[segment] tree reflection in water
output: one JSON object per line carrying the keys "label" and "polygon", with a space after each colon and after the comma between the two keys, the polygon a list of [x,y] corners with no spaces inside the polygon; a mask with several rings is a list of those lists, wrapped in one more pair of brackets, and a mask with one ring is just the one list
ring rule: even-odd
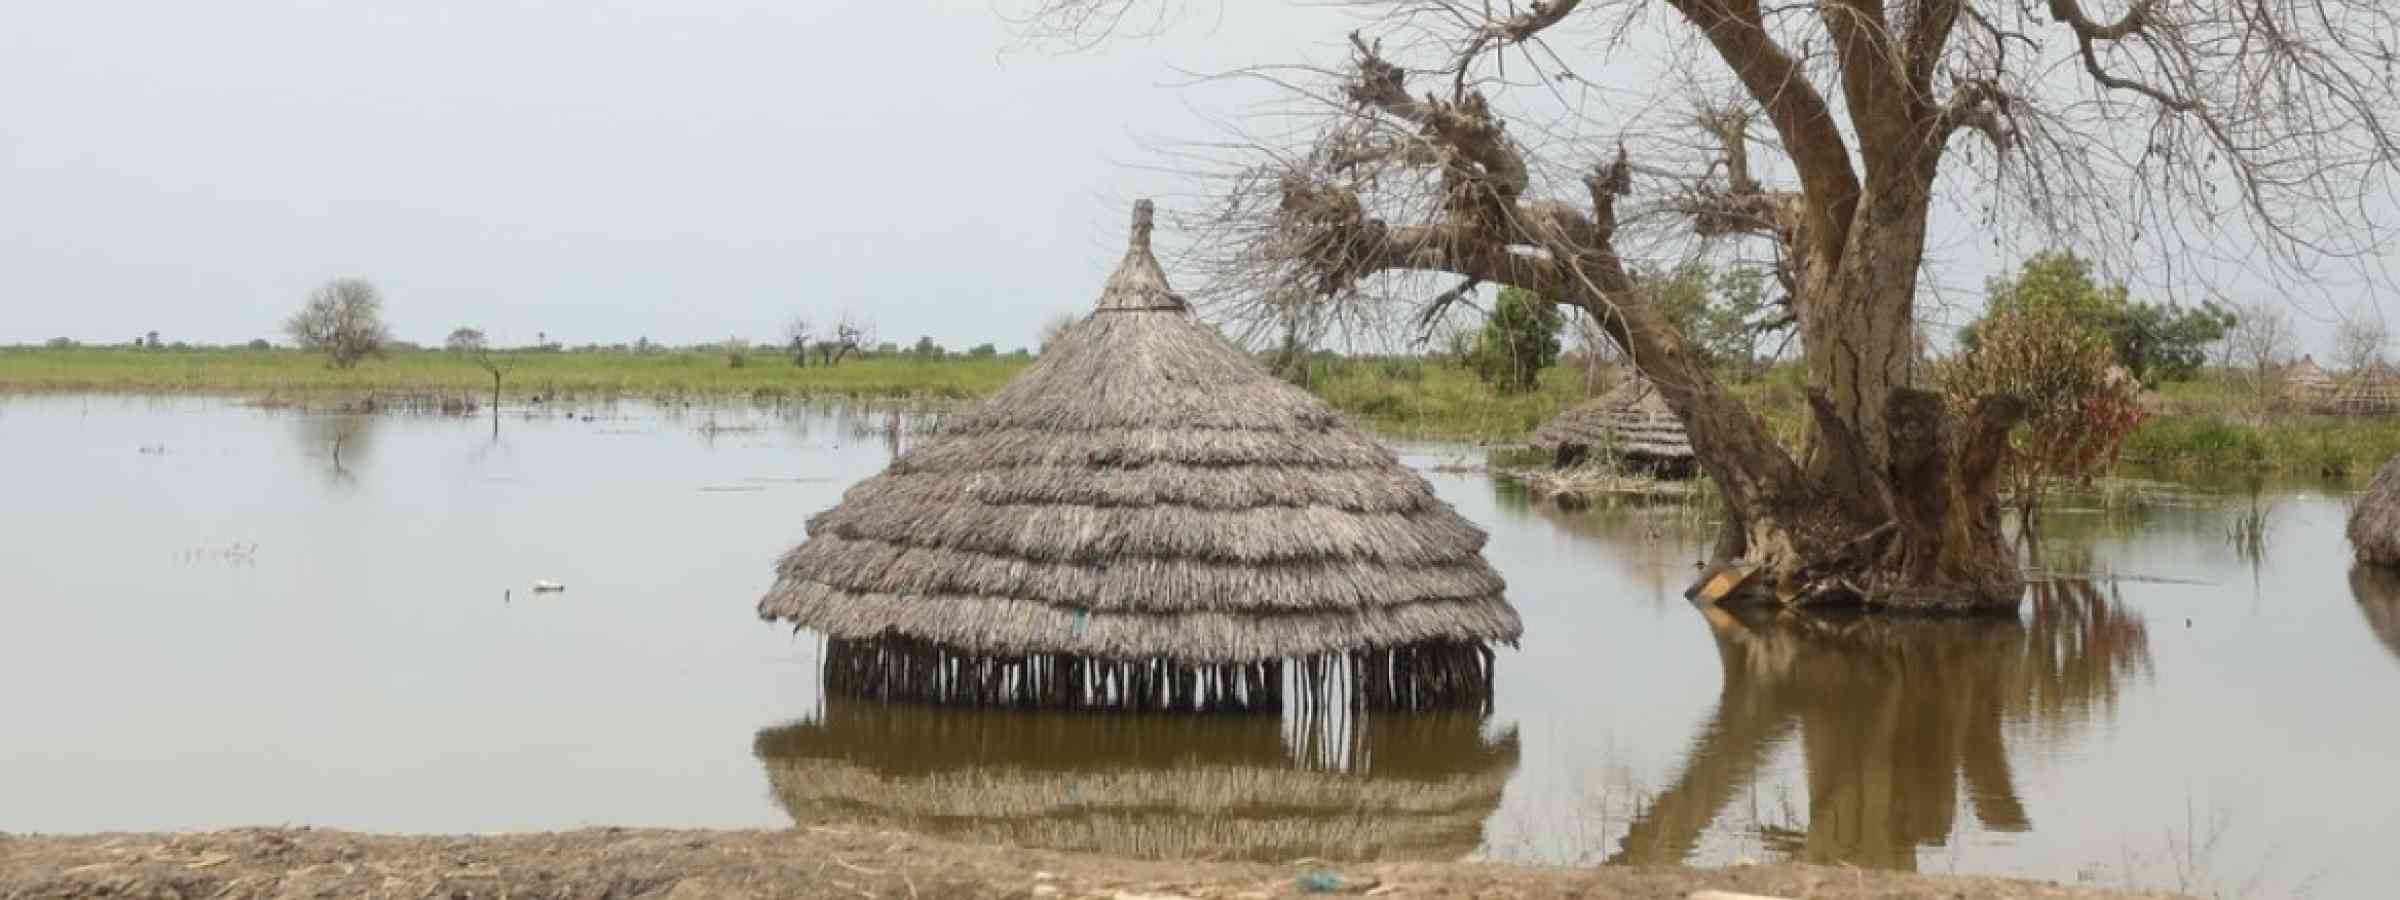
{"label": "tree reflection in water", "polygon": [[2349,580],[2353,595],[2368,626],[2396,660],[2400,660],[2400,570],[2363,564],[2351,569]]}
{"label": "tree reflection in water", "polygon": [[1921,620],[1701,610],[1719,650],[1724,676],[1719,705],[1695,742],[1682,775],[1636,818],[1610,862],[1630,864],[1682,863],[1727,804],[1750,788],[1777,748],[1797,730],[1808,781],[1808,812],[1802,827],[1761,829],[1765,844],[1800,861],[1914,870],[1918,847],[1942,845],[1955,828],[1962,792],[1977,821],[1993,831],[2028,831],[2034,819],[2016,795],[2007,736],[2057,744],[2112,713],[2123,685],[2149,672],[2148,634],[2142,619],[2088,580],[2036,583],[2025,619]]}

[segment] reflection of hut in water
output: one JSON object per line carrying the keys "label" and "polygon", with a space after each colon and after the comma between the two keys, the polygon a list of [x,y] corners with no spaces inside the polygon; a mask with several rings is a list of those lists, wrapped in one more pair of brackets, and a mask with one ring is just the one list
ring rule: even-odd
{"label": "reflection of hut in water", "polygon": [[1529,444],[1536,449],[1553,452],[1558,465],[1574,465],[1597,453],[1664,474],[1688,477],[1697,461],[1683,425],[1650,381],[1635,375],[1596,399],[1566,410],[1537,429]]}
{"label": "reflection of hut in water", "polygon": [[2369,627],[2396,660],[2400,660],[2400,570],[2368,565],[2353,567],[2349,579],[2354,597]]}
{"label": "reflection of hut in water", "polygon": [[1707,608],[1700,611],[1715,636],[1725,674],[1721,698],[1678,779],[1636,816],[1614,861],[1647,864],[1680,864],[1727,806],[1749,788],[1796,729],[1808,781],[1807,820],[1796,829],[1766,829],[1765,842],[1801,861],[1914,870],[1918,847],[1942,845],[1954,831],[1962,782],[1968,806],[1987,830],[2027,831],[2032,818],[2016,794],[2004,724],[2031,723],[2014,734],[2045,742],[2063,741],[2097,715],[2110,715],[2124,682],[2149,670],[2145,623],[2087,582],[2037,582],[2028,620],[1837,619]]}
{"label": "reflection of hut in water", "polygon": [[1148,249],[1149,205],[1138,206],[1132,245],[1093,313],[1058,336],[1033,365],[984,403],[947,417],[941,429],[809,522],[810,539],[784,556],[758,612],[827,635],[827,688],[865,697],[978,705],[1163,709],[1281,708],[1289,684],[1311,703],[1335,690],[1372,709],[1488,704],[1493,641],[1514,641],[1522,627],[1480,551],[1486,536],[1434,496],[1429,484],[1311,395],[1277,380],[1190,315]]}
{"label": "reflection of hut in water", "polygon": [[1487,740],[1479,717],[1463,713],[1360,717],[1345,736],[1264,716],[1093,715],[874,704],[830,695],[819,718],[760,732],[754,745],[778,801],[798,824],[855,822],[964,840],[1153,858],[1198,857],[1280,860],[1299,857],[1456,859],[1476,850],[1520,754],[1514,732]]}
{"label": "reflection of hut in water", "polygon": [[2285,367],[2280,374],[2281,392],[2286,400],[2314,407],[2330,401],[2338,387],[2332,376],[2314,362],[2313,356],[2304,355],[2302,359]]}

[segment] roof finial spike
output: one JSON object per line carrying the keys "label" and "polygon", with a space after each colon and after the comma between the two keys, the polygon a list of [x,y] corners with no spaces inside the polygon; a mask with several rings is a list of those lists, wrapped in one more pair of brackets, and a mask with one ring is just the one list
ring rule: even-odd
{"label": "roof finial spike", "polygon": [[1136,200],[1134,206],[1130,239],[1130,249],[1146,253],[1150,251],[1150,239],[1153,228],[1154,204],[1149,198]]}

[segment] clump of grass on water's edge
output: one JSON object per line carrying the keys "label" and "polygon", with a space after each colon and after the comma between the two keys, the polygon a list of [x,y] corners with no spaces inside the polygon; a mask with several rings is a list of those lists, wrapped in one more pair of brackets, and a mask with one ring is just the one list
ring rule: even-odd
{"label": "clump of grass on water's edge", "polygon": [[2283,472],[2345,478],[2369,475],[2400,450],[2400,418],[2304,416],[2270,420],[2259,425],[2222,415],[2160,416],[2147,422],[2128,439],[2119,457],[2125,461],[2183,474],[2226,471]]}

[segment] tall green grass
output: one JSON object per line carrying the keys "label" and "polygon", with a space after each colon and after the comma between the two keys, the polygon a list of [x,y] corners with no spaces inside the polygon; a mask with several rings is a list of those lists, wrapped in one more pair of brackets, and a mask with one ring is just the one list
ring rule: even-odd
{"label": "tall green grass", "polygon": [[[743,366],[732,367],[723,353],[691,351],[644,353],[526,351],[501,356],[510,367],[502,385],[506,395],[616,396],[765,395],[959,399],[988,395],[1030,362],[1029,358],[1008,356],[926,358],[898,355],[848,359],[836,366],[794,366],[788,357],[752,352]],[[408,391],[473,393],[491,390],[491,376],[469,357],[441,351],[406,351],[364,361],[351,370],[330,369],[321,355],[291,350],[207,349],[150,351],[121,348],[0,348],[0,391],[183,391],[257,394]]]}

